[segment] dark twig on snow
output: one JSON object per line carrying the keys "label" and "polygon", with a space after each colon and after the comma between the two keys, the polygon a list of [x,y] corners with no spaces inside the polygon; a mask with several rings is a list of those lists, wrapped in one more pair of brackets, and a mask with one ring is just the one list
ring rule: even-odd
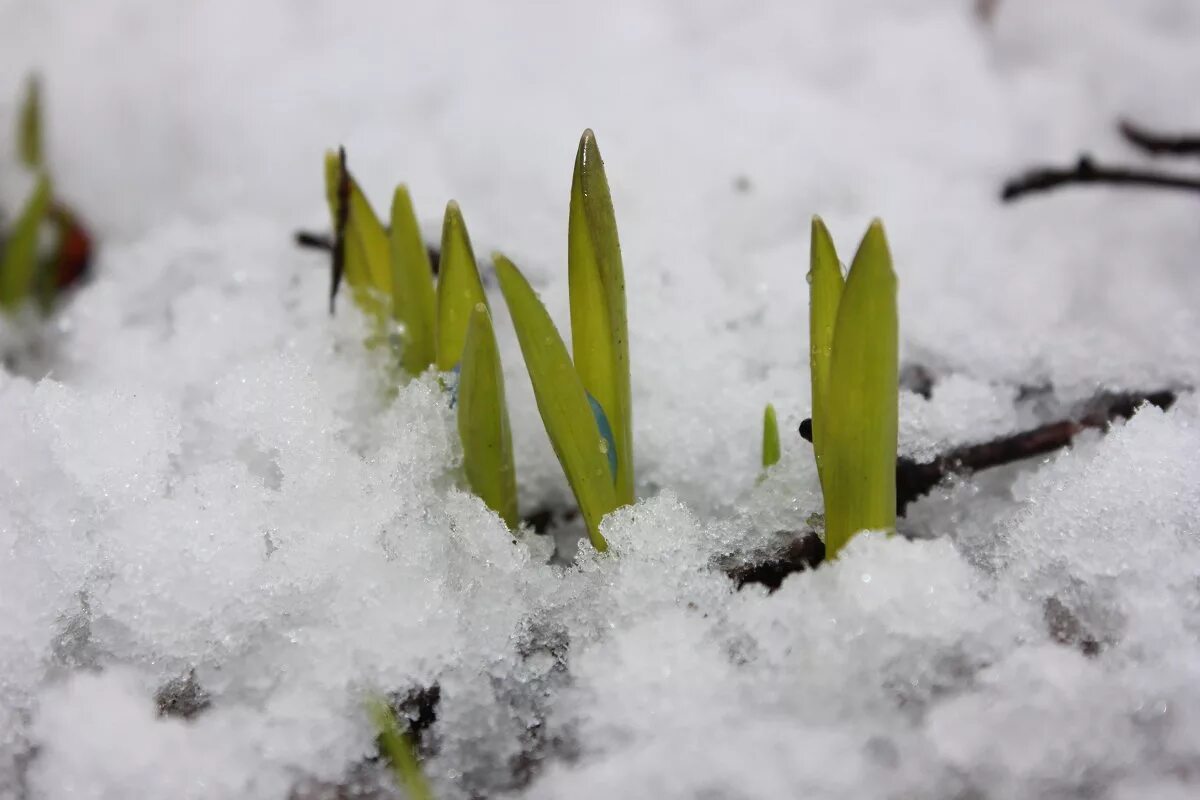
{"label": "dark twig on snow", "polygon": [[1087,404],[1083,414],[1077,419],[1058,421],[1006,437],[983,443],[956,448],[928,463],[920,463],[904,458],[897,459],[897,512],[902,515],[910,503],[927,493],[950,475],[968,473],[1016,462],[1043,455],[1069,446],[1077,435],[1087,429],[1104,429],[1119,419],[1127,419],[1145,403],[1166,410],[1176,401],[1176,393],[1170,390],[1143,394],[1132,393],[1102,395]]}
{"label": "dark twig on snow", "polygon": [[815,568],[825,559],[825,544],[817,533],[809,531],[793,537],[785,548],[766,559],[751,563],[737,564],[724,571],[739,589],[748,584],[760,584],[766,586],[772,592],[779,588],[786,577],[794,573]]}
{"label": "dark twig on snow", "polygon": [[[987,442],[956,448],[925,464],[905,458],[897,459],[897,514],[902,517],[909,505],[952,475],[968,473],[1034,458],[1070,446],[1077,435],[1088,429],[1105,429],[1119,419],[1129,419],[1144,403],[1166,410],[1176,401],[1176,392],[1164,391],[1149,393],[1102,394],[1087,403],[1077,418],[1057,421],[1026,431]],[[810,531],[791,534],[787,544],[766,557],[725,567],[724,571],[738,588],[753,583],[762,584],[774,592],[788,575],[816,567],[824,558],[824,544],[816,533]],[[812,424],[809,418],[800,424],[800,436],[812,442]]]}
{"label": "dark twig on snow", "polygon": [[328,252],[333,250],[334,244],[330,236],[325,234],[302,230],[296,232],[294,237],[296,245],[303,248],[322,250]]}
{"label": "dark twig on snow", "polygon": [[1079,184],[1129,185],[1177,189],[1200,192],[1200,177],[1182,176],[1160,171],[1123,167],[1099,166],[1089,155],[1082,155],[1073,168],[1038,168],[1027,171],[1022,175],[1005,183],[1000,198],[1007,203],[1029,194],[1047,191],[1064,186]]}
{"label": "dark twig on snow", "polygon": [[1152,155],[1200,155],[1200,136],[1192,135],[1169,135],[1147,129],[1127,119],[1121,119],[1118,124],[1119,131],[1130,144]]}

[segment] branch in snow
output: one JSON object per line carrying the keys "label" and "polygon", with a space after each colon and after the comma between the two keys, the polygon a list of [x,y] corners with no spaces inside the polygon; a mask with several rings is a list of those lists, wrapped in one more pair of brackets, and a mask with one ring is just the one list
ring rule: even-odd
{"label": "branch in snow", "polygon": [[1132,145],[1152,155],[1166,154],[1171,155],[1200,155],[1200,136],[1190,135],[1169,135],[1149,130],[1127,119],[1123,119],[1118,122],[1118,127],[1123,137]]}
{"label": "branch in snow", "polygon": [[1033,169],[1014,179],[1007,181],[1002,190],[1001,199],[1007,203],[1029,194],[1051,190],[1062,186],[1079,184],[1131,185],[1178,189],[1200,192],[1200,177],[1182,176],[1155,170],[1143,170],[1125,167],[1110,167],[1098,165],[1089,155],[1082,155],[1075,167],[1067,169],[1050,167]]}

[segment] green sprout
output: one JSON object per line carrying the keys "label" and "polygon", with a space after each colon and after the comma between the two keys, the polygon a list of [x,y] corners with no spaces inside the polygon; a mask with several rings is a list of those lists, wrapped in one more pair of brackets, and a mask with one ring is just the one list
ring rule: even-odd
{"label": "green sprout", "polygon": [[592,403],[599,408],[597,416],[606,419],[612,434],[610,458],[615,458],[616,498],[619,504],[631,504],[634,500],[631,390],[624,276],[616,224],[608,183],[594,134],[589,128],[583,134],[578,148],[572,183],[568,237],[568,262],[571,326],[575,366]]}
{"label": "green sprout", "polygon": [[402,355],[402,365],[411,374],[418,375],[434,363],[436,346],[436,316],[437,306],[432,269],[407,188],[401,184],[395,189],[391,215],[391,277],[394,317],[403,326],[406,342]]}
{"label": "green sprout", "polygon": [[0,310],[12,312],[32,300],[43,313],[48,312],[59,294],[86,274],[91,250],[90,237],[68,207],[56,200],[45,162],[40,84],[36,77],[30,77],[19,111],[16,130],[16,150],[19,163],[32,175],[32,187],[11,228],[0,232]]}
{"label": "green sprout", "polygon": [[624,278],[615,218],[603,163],[591,129],[581,136],[573,175],[568,232],[568,273],[574,362],[547,311],[518,268],[500,254],[494,257],[501,288],[510,312],[546,431],[579,505],[593,547],[602,553],[608,546],[598,527],[605,514],[634,501],[631,388]]}
{"label": "green sprout", "polygon": [[416,750],[408,734],[400,726],[392,709],[387,702],[379,698],[375,698],[368,702],[368,711],[377,733],[378,746],[381,754],[385,757],[392,769],[398,785],[402,787],[410,800],[432,800],[433,795],[421,768]]}
{"label": "green sprout", "polygon": [[51,192],[48,178],[43,174],[38,177],[35,187],[16,222],[3,243],[3,256],[0,262],[0,306],[7,311],[14,311],[36,292],[39,279],[39,237],[50,208]]}
{"label": "green sprout", "polygon": [[326,192],[335,228],[332,298],[343,276],[357,305],[375,321],[378,335],[385,335],[390,321],[402,327],[401,367],[414,376],[435,365],[440,372],[459,372],[456,391],[457,423],[463,447],[464,471],[470,488],[513,529],[519,524],[514,460],[499,352],[483,286],[461,211],[453,200],[448,204],[443,223],[441,273],[435,288],[433,272],[407,187],[401,185],[394,191],[389,228],[384,227],[345,165],[344,151],[325,155]]}
{"label": "green sprout", "polygon": [[779,462],[781,455],[781,449],[777,418],[775,409],[772,404],[767,404],[764,411],[762,443],[762,466],[764,471]]}
{"label": "green sprout", "polygon": [[30,76],[27,80],[25,96],[18,117],[17,141],[18,155],[21,163],[31,170],[38,171],[44,167],[44,152],[42,123],[40,82],[36,76]]}
{"label": "green sprout", "polygon": [[898,403],[898,324],[896,302],[896,279],[882,224],[874,220],[861,243],[844,281],[830,234],[821,219],[813,217],[810,281],[810,360],[813,412],[812,435],[819,476],[825,501],[825,541],[827,557],[833,558],[853,535],[863,530],[894,530],[896,517],[895,469],[897,449]]}
{"label": "green sprout", "polygon": [[502,255],[495,254],[494,259],[500,286],[511,315],[545,429],[578,503],[593,547],[602,553],[608,548],[599,528],[602,518],[621,504],[617,500],[613,466],[611,460],[612,437],[605,435],[584,385],[548,312],[518,268]]}
{"label": "green sprout", "polygon": [[463,448],[464,471],[471,489],[514,530],[519,523],[515,465],[500,356],[488,304],[465,224],[457,204],[451,201],[447,206],[444,218],[436,313],[436,365],[441,372],[458,370],[457,401],[457,423]]}

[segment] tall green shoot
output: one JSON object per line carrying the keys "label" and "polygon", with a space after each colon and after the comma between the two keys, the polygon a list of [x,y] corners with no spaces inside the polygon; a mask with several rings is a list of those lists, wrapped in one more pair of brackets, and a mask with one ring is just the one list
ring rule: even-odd
{"label": "tall green shoot", "polygon": [[614,479],[618,504],[631,504],[634,500],[634,484],[630,372],[624,275],[614,211],[602,159],[593,132],[589,129],[584,132],[579,143],[572,182],[568,237],[568,264],[572,338],[575,366],[586,390],[611,428],[616,467]]}
{"label": "tall green shoot", "polygon": [[602,517],[619,507],[609,455],[611,443],[601,430],[584,385],[571,360],[564,343],[546,309],[518,268],[502,255],[496,254],[494,259],[500,286],[511,315],[545,429],[578,503],[593,547],[602,552],[608,548],[599,528]]}
{"label": "tall green shoot", "polygon": [[843,281],[831,237],[820,219],[813,220],[810,284],[810,335],[814,449],[825,502],[826,554],[832,559],[859,530],[894,530],[896,515],[895,471],[898,418],[898,322],[896,304],[896,279],[883,228],[877,220],[871,224]]}

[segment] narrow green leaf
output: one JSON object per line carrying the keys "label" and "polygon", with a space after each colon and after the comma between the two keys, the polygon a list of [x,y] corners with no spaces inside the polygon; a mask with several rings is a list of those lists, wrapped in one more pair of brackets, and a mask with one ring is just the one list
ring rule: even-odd
{"label": "narrow green leaf", "polygon": [[437,305],[431,265],[407,188],[402,184],[395,189],[391,213],[391,280],[394,316],[404,326],[404,345],[401,364],[411,375],[418,375],[435,362],[436,352],[436,321]]}
{"label": "narrow green leaf", "polygon": [[40,82],[36,76],[32,76],[27,79],[26,92],[20,109],[17,135],[18,155],[22,163],[31,169],[40,170],[44,165],[44,153]]}
{"label": "narrow green leaf", "polygon": [[570,359],[565,345],[544,306],[519,270],[507,259],[497,253],[494,259],[501,289],[510,312],[532,384],[538,408],[551,443],[577,500],[593,546],[602,553],[608,546],[599,529],[602,518],[618,506],[607,458],[607,443],[598,430],[584,386]]}
{"label": "narrow green leaf", "polygon": [[621,505],[634,501],[634,484],[630,374],[624,277],[617,230],[610,192],[601,157],[592,130],[586,130],[581,138],[574,169],[569,218],[568,259],[572,338],[575,366],[586,390],[603,409],[611,425],[616,446],[616,498]]}
{"label": "narrow green leaf", "polygon": [[812,418],[814,452],[820,476],[824,474],[823,463],[828,413],[826,403],[836,321],[844,284],[839,261],[831,236],[822,220],[814,215],[812,223],[808,280],[810,287],[810,358]]}
{"label": "narrow green leaf", "polygon": [[38,258],[38,245],[43,223],[49,210],[51,195],[49,179],[44,174],[39,177],[31,194],[7,239],[0,264],[0,305],[7,309],[14,309],[31,296],[35,286]]}
{"label": "narrow green leaf", "polygon": [[[895,469],[897,448],[898,400],[898,326],[896,300],[896,278],[882,225],[877,219],[871,224],[852,263],[839,306],[830,369],[826,411],[825,468],[823,483],[826,511],[826,554],[831,558],[860,530],[894,530],[896,515]],[[814,436],[819,429],[814,421]]]}
{"label": "narrow green leaf", "polygon": [[463,217],[457,203],[451,201],[447,206],[443,222],[437,291],[437,369],[443,372],[451,370],[461,361],[468,328],[476,308],[480,305],[487,307],[487,300]]}
{"label": "narrow green leaf", "polygon": [[[371,206],[356,180],[351,175],[350,182],[348,234],[357,239],[361,248],[357,256],[365,261],[365,269],[356,270],[368,280],[370,286],[383,297],[391,297],[393,290],[393,276],[388,235],[380,219]],[[348,261],[347,268],[348,281],[352,266]]]}
{"label": "narrow green leaf", "polygon": [[482,301],[474,309],[470,319],[462,355],[457,398],[457,423],[463,447],[465,472],[472,491],[503,519],[510,529],[515,529],[519,523],[515,469],[500,357],[489,313]]}
{"label": "narrow green leaf", "polygon": [[779,461],[781,456],[781,449],[776,412],[772,404],[768,404],[765,408],[763,422],[762,455],[762,465],[764,469],[771,467]]}
{"label": "narrow green leaf", "polygon": [[335,237],[331,294],[331,304],[342,279],[349,285],[356,304],[374,320],[381,333],[391,304],[390,256],[387,235],[378,217],[346,168],[344,152],[327,151],[325,157],[325,188]]}
{"label": "narrow green leaf", "polygon": [[368,710],[373,724],[376,730],[380,752],[387,760],[392,768],[399,786],[403,787],[409,800],[432,800],[433,796],[427,781],[422,771],[416,750],[409,736],[398,724],[395,714],[387,702],[379,698],[375,698],[368,702]]}

